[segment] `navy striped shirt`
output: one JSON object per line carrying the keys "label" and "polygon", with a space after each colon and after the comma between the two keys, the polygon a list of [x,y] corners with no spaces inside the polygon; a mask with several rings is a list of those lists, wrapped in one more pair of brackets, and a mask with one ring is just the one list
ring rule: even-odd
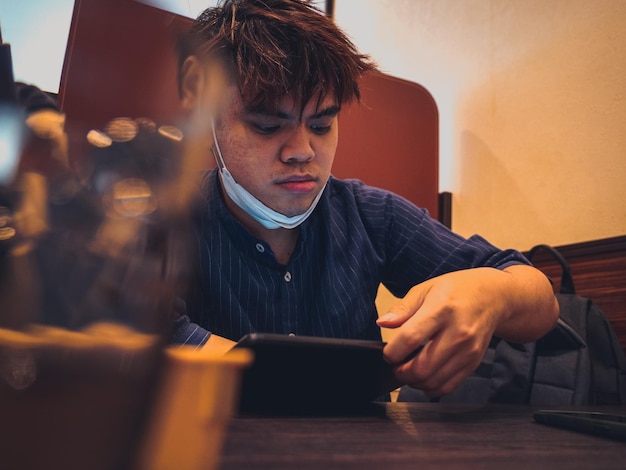
{"label": "navy striped shirt", "polygon": [[217,176],[213,169],[205,180],[206,202],[195,224],[199,266],[187,302],[187,314],[178,320],[173,340],[178,343],[204,344],[211,332],[235,340],[250,332],[264,332],[346,338],[380,339],[375,302],[378,287],[381,282],[396,296],[403,297],[411,287],[433,277],[452,271],[483,266],[502,268],[517,263],[528,263],[521,254],[512,250],[499,250],[478,235],[465,240],[429,217],[428,213],[393,193],[366,185],[360,181],[331,178],[315,211],[302,225],[296,248],[287,265],[277,262],[269,245],[248,232],[226,209]]}

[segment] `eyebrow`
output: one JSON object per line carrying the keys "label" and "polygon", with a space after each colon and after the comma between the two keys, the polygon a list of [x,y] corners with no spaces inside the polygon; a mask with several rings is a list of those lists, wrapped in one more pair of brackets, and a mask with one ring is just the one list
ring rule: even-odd
{"label": "eyebrow", "polygon": [[[279,110],[277,111],[270,111],[265,108],[261,106],[259,107],[252,107],[247,109],[246,112],[249,114],[253,114],[271,117],[275,117],[287,120],[292,119],[292,116],[288,113]],[[317,119],[331,116],[336,116],[339,112],[341,108],[339,105],[331,105],[319,111],[310,117],[310,119]]]}
{"label": "eyebrow", "polygon": [[320,111],[312,116],[313,119],[316,119],[324,117],[334,116],[338,114],[340,110],[340,106],[336,105],[332,105]]}

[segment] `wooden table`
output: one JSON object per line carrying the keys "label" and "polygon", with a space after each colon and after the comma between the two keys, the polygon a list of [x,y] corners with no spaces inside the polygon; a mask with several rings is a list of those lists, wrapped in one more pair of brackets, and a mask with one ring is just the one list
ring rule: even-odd
{"label": "wooden table", "polygon": [[[434,468],[527,469],[546,468],[553,469],[626,468],[626,443],[538,424],[533,421],[531,407],[507,405],[451,405],[431,403],[390,403],[378,405],[364,413],[345,416],[265,417],[241,416],[231,422],[223,451],[221,469],[323,469],[384,469]],[[626,408],[613,408],[622,414],[626,414]]]}

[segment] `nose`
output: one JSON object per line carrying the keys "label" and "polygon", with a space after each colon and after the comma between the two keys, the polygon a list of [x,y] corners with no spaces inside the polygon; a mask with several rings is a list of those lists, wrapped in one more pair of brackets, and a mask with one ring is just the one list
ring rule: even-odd
{"label": "nose", "polygon": [[311,144],[311,136],[305,125],[298,125],[288,137],[281,150],[280,159],[285,163],[301,163],[310,161],[314,158],[315,154],[314,150]]}

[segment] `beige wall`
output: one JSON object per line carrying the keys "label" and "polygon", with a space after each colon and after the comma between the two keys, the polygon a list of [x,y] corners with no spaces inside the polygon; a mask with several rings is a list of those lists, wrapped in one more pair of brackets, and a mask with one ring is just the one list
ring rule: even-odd
{"label": "beige wall", "polygon": [[370,53],[385,72],[423,84],[432,92],[440,108],[441,150],[441,189],[453,192],[453,228],[462,235],[481,234],[500,246],[526,249],[541,241],[556,245],[626,234],[626,0],[335,0],[335,18],[363,52]]}

